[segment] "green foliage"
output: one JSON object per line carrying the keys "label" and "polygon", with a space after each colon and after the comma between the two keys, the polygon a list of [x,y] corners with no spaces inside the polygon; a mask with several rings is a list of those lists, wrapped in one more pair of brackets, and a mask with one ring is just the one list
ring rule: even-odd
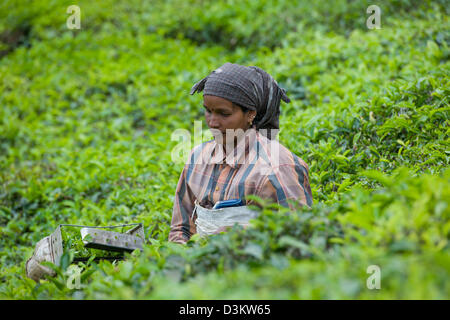
{"label": "green foliage", "polygon": [[[381,1],[381,30],[366,29],[366,1],[336,1],[332,6],[320,1],[149,1],[80,1],[82,30],[68,30],[66,25],[68,1],[3,1],[0,5],[0,265],[0,298],[13,299],[221,299],[387,299],[446,299],[450,298],[449,203],[449,42],[448,7],[444,1]],[[175,189],[184,162],[173,162],[170,154],[178,142],[170,139],[174,129],[187,129],[193,134],[193,121],[203,119],[200,96],[188,96],[191,85],[227,61],[259,66],[268,71],[287,91],[293,102],[282,105],[279,140],[308,163],[315,205],[290,211],[254,198],[264,206],[259,217],[245,230],[237,226],[230,231],[204,239],[195,236],[184,246],[167,242]],[[136,222],[144,222],[147,243],[142,250],[126,255],[125,261],[93,261],[100,252],[87,251],[75,234],[63,234],[67,249],[60,267],[48,264],[58,275],[37,284],[25,276],[25,260],[32,255],[35,243],[53,231],[59,224],[112,225]],[[367,266],[380,265],[382,290],[369,290],[366,286]],[[70,268],[76,265],[81,271],[81,289],[69,289]],[[73,263],[75,257],[90,257],[89,261]]]}
{"label": "green foliage", "polygon": [[83,239],[81,236],[80,227],[68,226],[62,226],[61,229],[62,242],[63,250],[71,253],[76,258],[80,259],[80,258],[88,260],[90,257],[101,258],[111,258],[116,257],[120,260],[123,256],[124,253],[105,250],[90,248],[86,248],[83,241],[90,241],[90,235],[86,235]]}

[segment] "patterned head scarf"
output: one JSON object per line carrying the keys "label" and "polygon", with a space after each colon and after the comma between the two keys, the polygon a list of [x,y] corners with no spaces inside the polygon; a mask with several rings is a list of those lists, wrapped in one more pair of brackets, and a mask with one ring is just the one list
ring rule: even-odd
{"label": "patterned head scarf", "polygon": [[190,91],[191,95],[204,90],[204,95],[211,95],[221,97],[246,108],[257,111],[254,121],[257,130],[262,129],[279,129],[280,101],[281,99],[287,103],[291,101],[286,94],[285,90],[279,87],[277,82],[266,72],[258,67],[254,66],[248,67],[236,64],[226,63],[224,65],[213,71],[206,77],[195,84]]}

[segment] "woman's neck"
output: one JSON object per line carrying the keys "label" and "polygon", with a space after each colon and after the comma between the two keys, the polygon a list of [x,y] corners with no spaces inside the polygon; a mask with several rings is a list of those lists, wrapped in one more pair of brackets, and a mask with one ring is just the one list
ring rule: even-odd
{"label": "woman's neck", "polygon": [[242,144],[241,143],[245,137],[252,133],[251,130],[254,130],[254,127],[250,127],[244,131],[240,134],[234,134],[228,138],[232,138],[234,140],[231,142],[227,142],[231,139],[225,139],[224,137],[224,142],[222,145],[224,153],[227,154],[232,151],[236,151],[237,146],[240,145],[245,148],[245,144]]}

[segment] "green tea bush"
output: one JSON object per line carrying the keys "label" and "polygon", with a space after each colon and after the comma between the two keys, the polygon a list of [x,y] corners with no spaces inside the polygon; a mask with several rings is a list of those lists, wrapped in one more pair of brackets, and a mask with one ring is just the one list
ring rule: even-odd
{"label": "green tea bush", "polygon": [[[450,261],[448,240],[449,236],[449,42],[448,7],[444,1],[380,1],[382,29],[370,31],[365,27],[367,2],[339,1],[330,6],[323,2],[219,1],[81,1],[81,30],[68,30],[66,25],[68,1],[2,1],[0,3],[0,207],[0,297],[6,299],[260,299],[443,299],[450,297],[448,282]],[[196,81],[227,61],[258,66],[268,71],[286,89],[293,102],[281,106],[279,141],[309,163],[314,206],[289,210],[260,201],[264,209],[247,230],[236,226],[231,231],[203,239],[195,236],[184,246],[167,242],[175,189],[183,164],[172,160],[172,150],[178,143],[170,138],[175,129],[186,129],[193,133],[192,122],[204,120],[200,96],[189,96],[189,90]],[[59,224],[112,225],[141,222],[145,225],[147,243],[142,250],[126,255],[125,261],[73,261],[81,246],[66,249],[55,277],[36,283],[25,276],[25,260],[32,255],[35,243],[52,232]],[[368,265],[381,267],[381,290],[369,290],[366,285]],[[81,289],[68,289],[71,262],[81,269]]]}

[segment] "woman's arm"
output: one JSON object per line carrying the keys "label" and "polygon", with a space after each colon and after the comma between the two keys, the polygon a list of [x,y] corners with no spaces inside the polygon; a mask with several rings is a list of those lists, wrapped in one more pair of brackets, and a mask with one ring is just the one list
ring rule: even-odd
{"label": "woman's arm", "polygon": [[308,167],[301,159],[295,159],[294,164],[284,164],[273,169],[271,173],[266,176],[257,195],[265,199],[271,199],[281,205],[295,209],[286,200],[294,200],[302,205],[312,206],[313,203],[311,190],[309,182]]}
{"label": "woman's arm", "polygon": [[186,181],[186,174],[187,168],[185,166],[180,176],[177,186],[175,194],[172,218],[171,225],[171,229],[169,235],[169,241],[181,243],[186,243],[190,238],[192,234],[196,232],[196,229],[191,217],[194,207],[195,198]]}

